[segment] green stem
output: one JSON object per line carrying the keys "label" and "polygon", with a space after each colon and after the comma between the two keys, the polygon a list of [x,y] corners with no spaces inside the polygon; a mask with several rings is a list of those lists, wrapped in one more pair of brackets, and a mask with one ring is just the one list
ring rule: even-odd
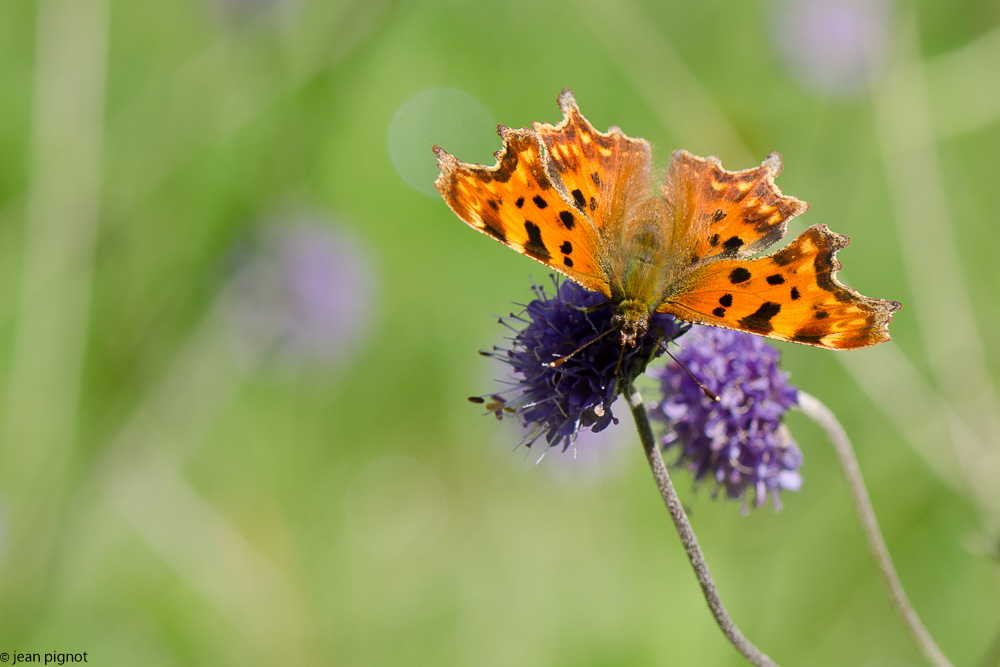
{"label": "green stem", "polygon": [[928,631],[923,625],[908,599],[893,565],[889,552],[881,532],[851,444],[843,428],[830,409],[812,395],[799,390],[799,409],[824,429],[834,448],[845,475],[855,508],[871,551],[888,590],[892,602],[927,660],[937,667],[952,667],[951,663],[936,644]]}
{"label": "green stem", "polygon": [[627,387],[625,394],[633,415],[646,456],[659,490],[674,523],[712,614],[723,633],[740,653],[751,663],[759,667],[776,667],[776,663],[761,651],[744,636],[729,616],[714,583],[695,535],[673,486],[654,437],[641,395],[631,387]]}

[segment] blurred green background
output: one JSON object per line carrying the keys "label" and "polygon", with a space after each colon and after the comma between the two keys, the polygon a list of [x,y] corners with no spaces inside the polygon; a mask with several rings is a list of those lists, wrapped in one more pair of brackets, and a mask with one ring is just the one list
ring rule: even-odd
{"label": "blurred green background", "polygon": [[[493,389],[498,369],[476,352],[503,336],[495,320],[528,298],[529,276],[544,280],[544,268],[470,231],[432,191],[434,142],[468,161],[492,162],[496,122],[515,127],[561,118],[554,97],[569,86],[592,123],[652,140],[662,167],[674,147],[719,156],[730,170],[754,166],[773,149],[785,156],[780,188],[812,205],[791,231],[822,222],[854,241],[842,254],[844,280],[868,295],[902,301],[889,344],[851,354],[780,344],[792,380],[833,407],[853,439],[884,533],[911,601],[955,664],[994,664],[1000,621],[1000,418],[996,393],[999,270],[1000,6],[993,0],[948,3],[817,0],[729,3],[560,1],[502,3],[274,0],[42,0],[0,3],[0,602],[0,651],[88,652],[90,663],[113,665],[742,665],[712,621],[646,466],[629,419],[563,455],[515,449],[520,434],[464,400]],[[805,454],[803,490],[782,495],[782,512],[715,500],[680,470],[674,475],[728,608],[745,633],[776,660],[787,665],[923,665],[882,590],[831,450],[818,427],[794,413],[788,423]]]}

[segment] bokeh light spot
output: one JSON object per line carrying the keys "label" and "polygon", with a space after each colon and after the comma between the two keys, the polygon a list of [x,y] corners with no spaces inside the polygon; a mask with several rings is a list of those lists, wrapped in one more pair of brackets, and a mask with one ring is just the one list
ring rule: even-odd
{"label": "bokeh light spot", "polygon": [[465,161],[493,164],[492,154],[500,148],[500,141],[495,132],[495,122],[487,110],[475,99],[462,91],[451,89],[427,89],[413,96],[398,109],[389,127],[388,148],[393,162],[401,178],[415,189],[429,195],[438,196],[433,184],[438,174],[436,159],[431,147],[436,144]]}

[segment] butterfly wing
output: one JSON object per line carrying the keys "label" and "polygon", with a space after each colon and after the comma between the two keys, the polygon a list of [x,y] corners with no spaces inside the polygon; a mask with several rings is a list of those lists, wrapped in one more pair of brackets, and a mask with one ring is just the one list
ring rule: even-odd
{"label": "butterfly wing", "polygon": [[597,132],[580,114],[571,92],[565,89],[558,98],[565,117],[557,126],[536,123],[534,128],[511,129],[499,126],[503,147],[496,155],[498,164],[490,167],[462,162],[435,145],[440,172],[435,185],[451,208],[465,223],[568,277],[587,288],[610,296],[609,265],[606,240],[601,230],[619,224],[629,198],[622,173],[649,172],[650,145],[642,139],[630,139],[614,128],[607,133]]}
{"label": "butterfly wing", "polygon": [[642,203],[649,195],[649,183],[651,164],[651,146],[645,139],[627,137],[619,128],[612,126],[607,133],[598,132],[581,113],[573,93],[565,88],[557,98],[564,117],[557,126],[536,122],[533,126],[545,148],[549,163],[577,209],[591,220],[603,238],[612,241],[620,241],[616,238],[630,213],[629,208]]}
{"label": "butterfly wing", "polygon": [[[674,222],[690,230],[689,250],[694,262],[671,286],[658,310],[691,322],[740,330],[777,339],[833,349],[858,349],[889,340],[888,325],[900,303],[867,297],[837,281],[836,272],[842,267],[835,257],[837,251],[849,244],[849,238],[831,232],[825,225],[813,225],[786,247],[765,257],[750,260],[748,256],[782,238],[789,218],[807,209],[804,202],[780,194],[772,180],[781,167],[780,157],[772,153],[758,169],[729,174],[729,179],[718,177],[714,164],[698,164],[682,153],[680,161],[695,165],[695,173],[704,174],[691,183],[671,169]],[[738,241],[717,242],[735,237]]]}
{"label": "butterfly wing", "polygon": [[808,204],[796,198],[783,195],[773,181],[783,168],[779,153],[772,153],[756,168],[733,172],[724,170],[716,157],[700,158],[680,149],[673,153],[664,188],[664,193],[672,226],[672,251],[679,257],[694,262],[726,257],[750,257],[773,245],[786,234],[788,220],[808,210]]}
{"label": "butterfly wing", "polygon": [[[834,254],[849,241],[821,225],[810,228],[784,249],[764,257],[754,258],[786,235],[788,220],[809,208],[805,202],[782,194],[773,181],[783,167],[779,154],[771,153],[759,167],[737,172],[725,171],[716,158],[700,158],[683,151],[674,152],[661,197],[649,198],[650,148],[646,140],[629,138],[614,126],[606,133],[597,132],[580,113],[572,93],[565,89],[558,99],[565,118],[555,127],[541,122],[518,130],[499,127],[503,144],[493,167],[462,162],[435,145],[441,174],[434,183],[452,209],[465,223],[585,286],[615,299],[616,304],[640,302],[688,321],[740,330],[773,338],[835,349],[866,347],[889,339],[887,327],[899,303],[865,297],[835,279],[840,266]],[[648,311],[632,313],[637,323]]]}

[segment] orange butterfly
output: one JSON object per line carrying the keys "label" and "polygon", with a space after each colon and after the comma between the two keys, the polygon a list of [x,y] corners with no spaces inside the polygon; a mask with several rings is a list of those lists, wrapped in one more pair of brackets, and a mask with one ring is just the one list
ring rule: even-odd
{"label": "orange butterfly", "polygon": [[565,117],[557,126],[535,122],[532,128],[498,128],[503,144],[494,167],[464,163],[435,145],[440,172],[435,185],[453,211],[467,224],[609,299],[623,344],[633,344],[647,330],[650,314],[660,311],[690,322],[734,329],[777,339],[833,349],[862,348],[889,340],[888,325],[900,303],[866,297],[835,279],[841,266],[834,255],[850,241],[821,225],[813,225],[786,247],[763,257],[753,258],[785,236],[789,219],[808,210],[807,203],[780,193],[773,180],[783,167],[779,153],[771,153],[757,168],[734,172],[725,171],[716,157],[700,158],[680,149],[673,153],[664,184],[655,192],[652,187],[651,147],[647,140],[627,137],[616,126],[601,134],[581,115],[572,92],[565,88],[557,99]]}

